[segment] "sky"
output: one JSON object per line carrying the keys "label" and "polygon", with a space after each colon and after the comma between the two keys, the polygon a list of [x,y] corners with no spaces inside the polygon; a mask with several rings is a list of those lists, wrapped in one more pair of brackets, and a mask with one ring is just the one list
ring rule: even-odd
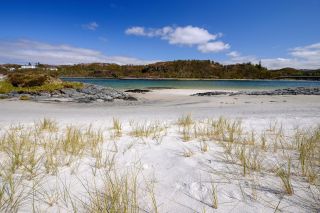
{"label": "sky", "polygon": [[250,62],[259,63],[271,69],[290,67],[305,69],[320,68],[320,0],[170,0],[49,0],[0,0],[0,63],[24,63],[68,64],[97,62],[127,64],[145,64],[162,61],[185,59],[208,59],[225,64]]}

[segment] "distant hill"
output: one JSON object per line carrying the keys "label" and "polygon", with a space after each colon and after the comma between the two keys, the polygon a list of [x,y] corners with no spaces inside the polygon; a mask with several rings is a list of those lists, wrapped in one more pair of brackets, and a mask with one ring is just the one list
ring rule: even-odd
{"label": "distant hill", "polygon": [[[39,68],[35,70],[28,70],[34,72],[49,72],[51,75],[69,77],[90,77],[113,78],[185,78],[208,79],[280,79],[284,78],[309,79],[319,79],[320,73],[320,69],[316,70],[299,70],[291,68],[286,68],[275,70],[269,70],[259,64],[246,63],[238,64],[225,65],[209,60],[179,60],[175,61],[159,62],[146,65],[121,65],[105,63],[95,63],[71,65],[59,65],[57,71],[49,71]],[[46,65],[42,65],[42,67],[46,67]],[[0,69],[2,73],[4,69]]]}

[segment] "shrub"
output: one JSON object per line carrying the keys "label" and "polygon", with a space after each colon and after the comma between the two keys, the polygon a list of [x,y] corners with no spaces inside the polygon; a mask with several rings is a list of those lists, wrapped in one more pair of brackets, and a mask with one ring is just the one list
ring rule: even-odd
{"label": "shrub", "polygon": [[14,88],[11,83],[10,83],[6,81],[0,81],[0,94],[3,94],[11,92],[13,89],[14,91]]}
{"label": "shrub", "polygon": [[30,96],[26,95],[23,95],[19,97],[19,100],[25,100],[23,101],[27,100],[30,100]]}
{"label": "shrub", "polygon": [[18,87],[26,87],[41,86],[45,84],[51,77],[45,74],[40,74],[22,73],[13,73],[9,75],[8,76],[8,80],[13,86]]}
{"label": "shrub", "polygon": [[0,94],[4,94],[15,91],[23,93],[24,92],[30,93],[39,92],[43,91],[50,92],[57,90],[59,90],[65,88],[71,88],[78,89],[83,88],[83,84],[79,82],[61,82],[58,80],[54,81],[56,82],[48,82],[40,86],[22,87],[18,87],[14,86],[8,81],[1,81],[0,84]]}

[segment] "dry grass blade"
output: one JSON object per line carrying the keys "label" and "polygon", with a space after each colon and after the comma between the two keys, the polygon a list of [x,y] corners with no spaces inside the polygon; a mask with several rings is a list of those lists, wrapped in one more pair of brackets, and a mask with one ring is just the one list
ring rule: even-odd
{"label": "dry grass blade", "polygon": [[44,130],[53,132],[58,130],[58,126],[56,121],[48,118],[45,118],[40,121],[39,122],[37,125],[39,129],[39,130],[43,131]]}
{"label": "dry grass blade", "polygon": [[114,136],[117,137],[121,137],[122,135],[122,125],[119,119],[115,118],[113,118],[113,124],[112,129],[114,132]]}
{"label": "dry grass blade", "polygon": [[293,195],[294,192],[293,189],[291,182],[291,160],[289,159],[288,163],[288,167],[287,170],[283,169],[284,168],[279,168],[277,174],[278,177],[280,177],[282,184],[287,195]]}

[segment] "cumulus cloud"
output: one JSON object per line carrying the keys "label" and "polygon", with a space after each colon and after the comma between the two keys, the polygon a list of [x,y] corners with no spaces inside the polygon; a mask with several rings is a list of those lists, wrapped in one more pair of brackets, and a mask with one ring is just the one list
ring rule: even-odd
{"label": "cumulus cloud", "polygon": [[89,22],[91,23],[83,24],[82,27],[83,29],[95,31],[99,26],[96,22]]}
{"label": "cumulus cloud", "polygon": [[127,29],[125,32],[128,35],[142,36],[151,37],[159,37],[164,40],[168,40],[169,44],[187,46],[197,46],[198,50],[204,53],[215,52],[219,52],[230,48],[230,45],[225,43],[221,41],[215,41],[217,38],[222,37],[222,33],[214,34],[209,33],[206,29],[202,28],[196,27],[190,25],[183,27],[176,27],[166,26],[162,28],[150,28],[146,29],[140,26],[135,26]]}
{"label": "cumulus cloud", "polygon": [[126,34],[131,35],[141,36],[145,36],[147,35],[144,28],[142,27],[130,27],[132,28],[128,28],[125,32]]}
{"label": "cumulus cloud", "polygon": [[228,44],[226,44],[220,41],[216,42],[210,42],[203,44],[201,44],[198,46],[198,50],[204,53],[213,52],[218,52],[229,49],[230,47],[230,45]]}
{"label": "cumulus cloud", "polygon": [[232,51],[227,54],[227,55],[231,57],[237,57],[241,55],[236,51]]}
{"label": "cumulus cloud", "polygon": [[192,45],[201,44],[205,44],[209,42],[211,40],[215,40],[217,36],[218,35],[211,34],[206,30],[205,29],[191,26],[188,26],[184,27],[178,27],[166,34],[164,38],[168,40],[170,44]]}
{"label": "cumulus cloud", "polygon": [[277,69],[286,67],[290,67],[300,69],[320,69],[320,43],[316,43],[310,45],[292,48],[288,52],[289,57],[267,58],[261,58],[260,60],[255,56],[244,56],[237,52],[233,51],[227,54],[231,59],[225,63],[241,63],[248,62],[257,63],[261,60],[262,65],[267,67],[271,69]]}
{"label": "cumulus cloud", "polygon": [[95,50],[75,47],[68,45],[60,44],[62,45],[55,45],[36,41],[26,40],[16,40],[14,41],[0,41],[0,63],[23,63],[30,62],[35,63],[37,62],[49,64],[67,64],[88,63],[97,62],[106,63],[129,64],[146,64],[156,62],[154,61],[140,60],[140,59],[122,56],[107,56],[100,52]]}

